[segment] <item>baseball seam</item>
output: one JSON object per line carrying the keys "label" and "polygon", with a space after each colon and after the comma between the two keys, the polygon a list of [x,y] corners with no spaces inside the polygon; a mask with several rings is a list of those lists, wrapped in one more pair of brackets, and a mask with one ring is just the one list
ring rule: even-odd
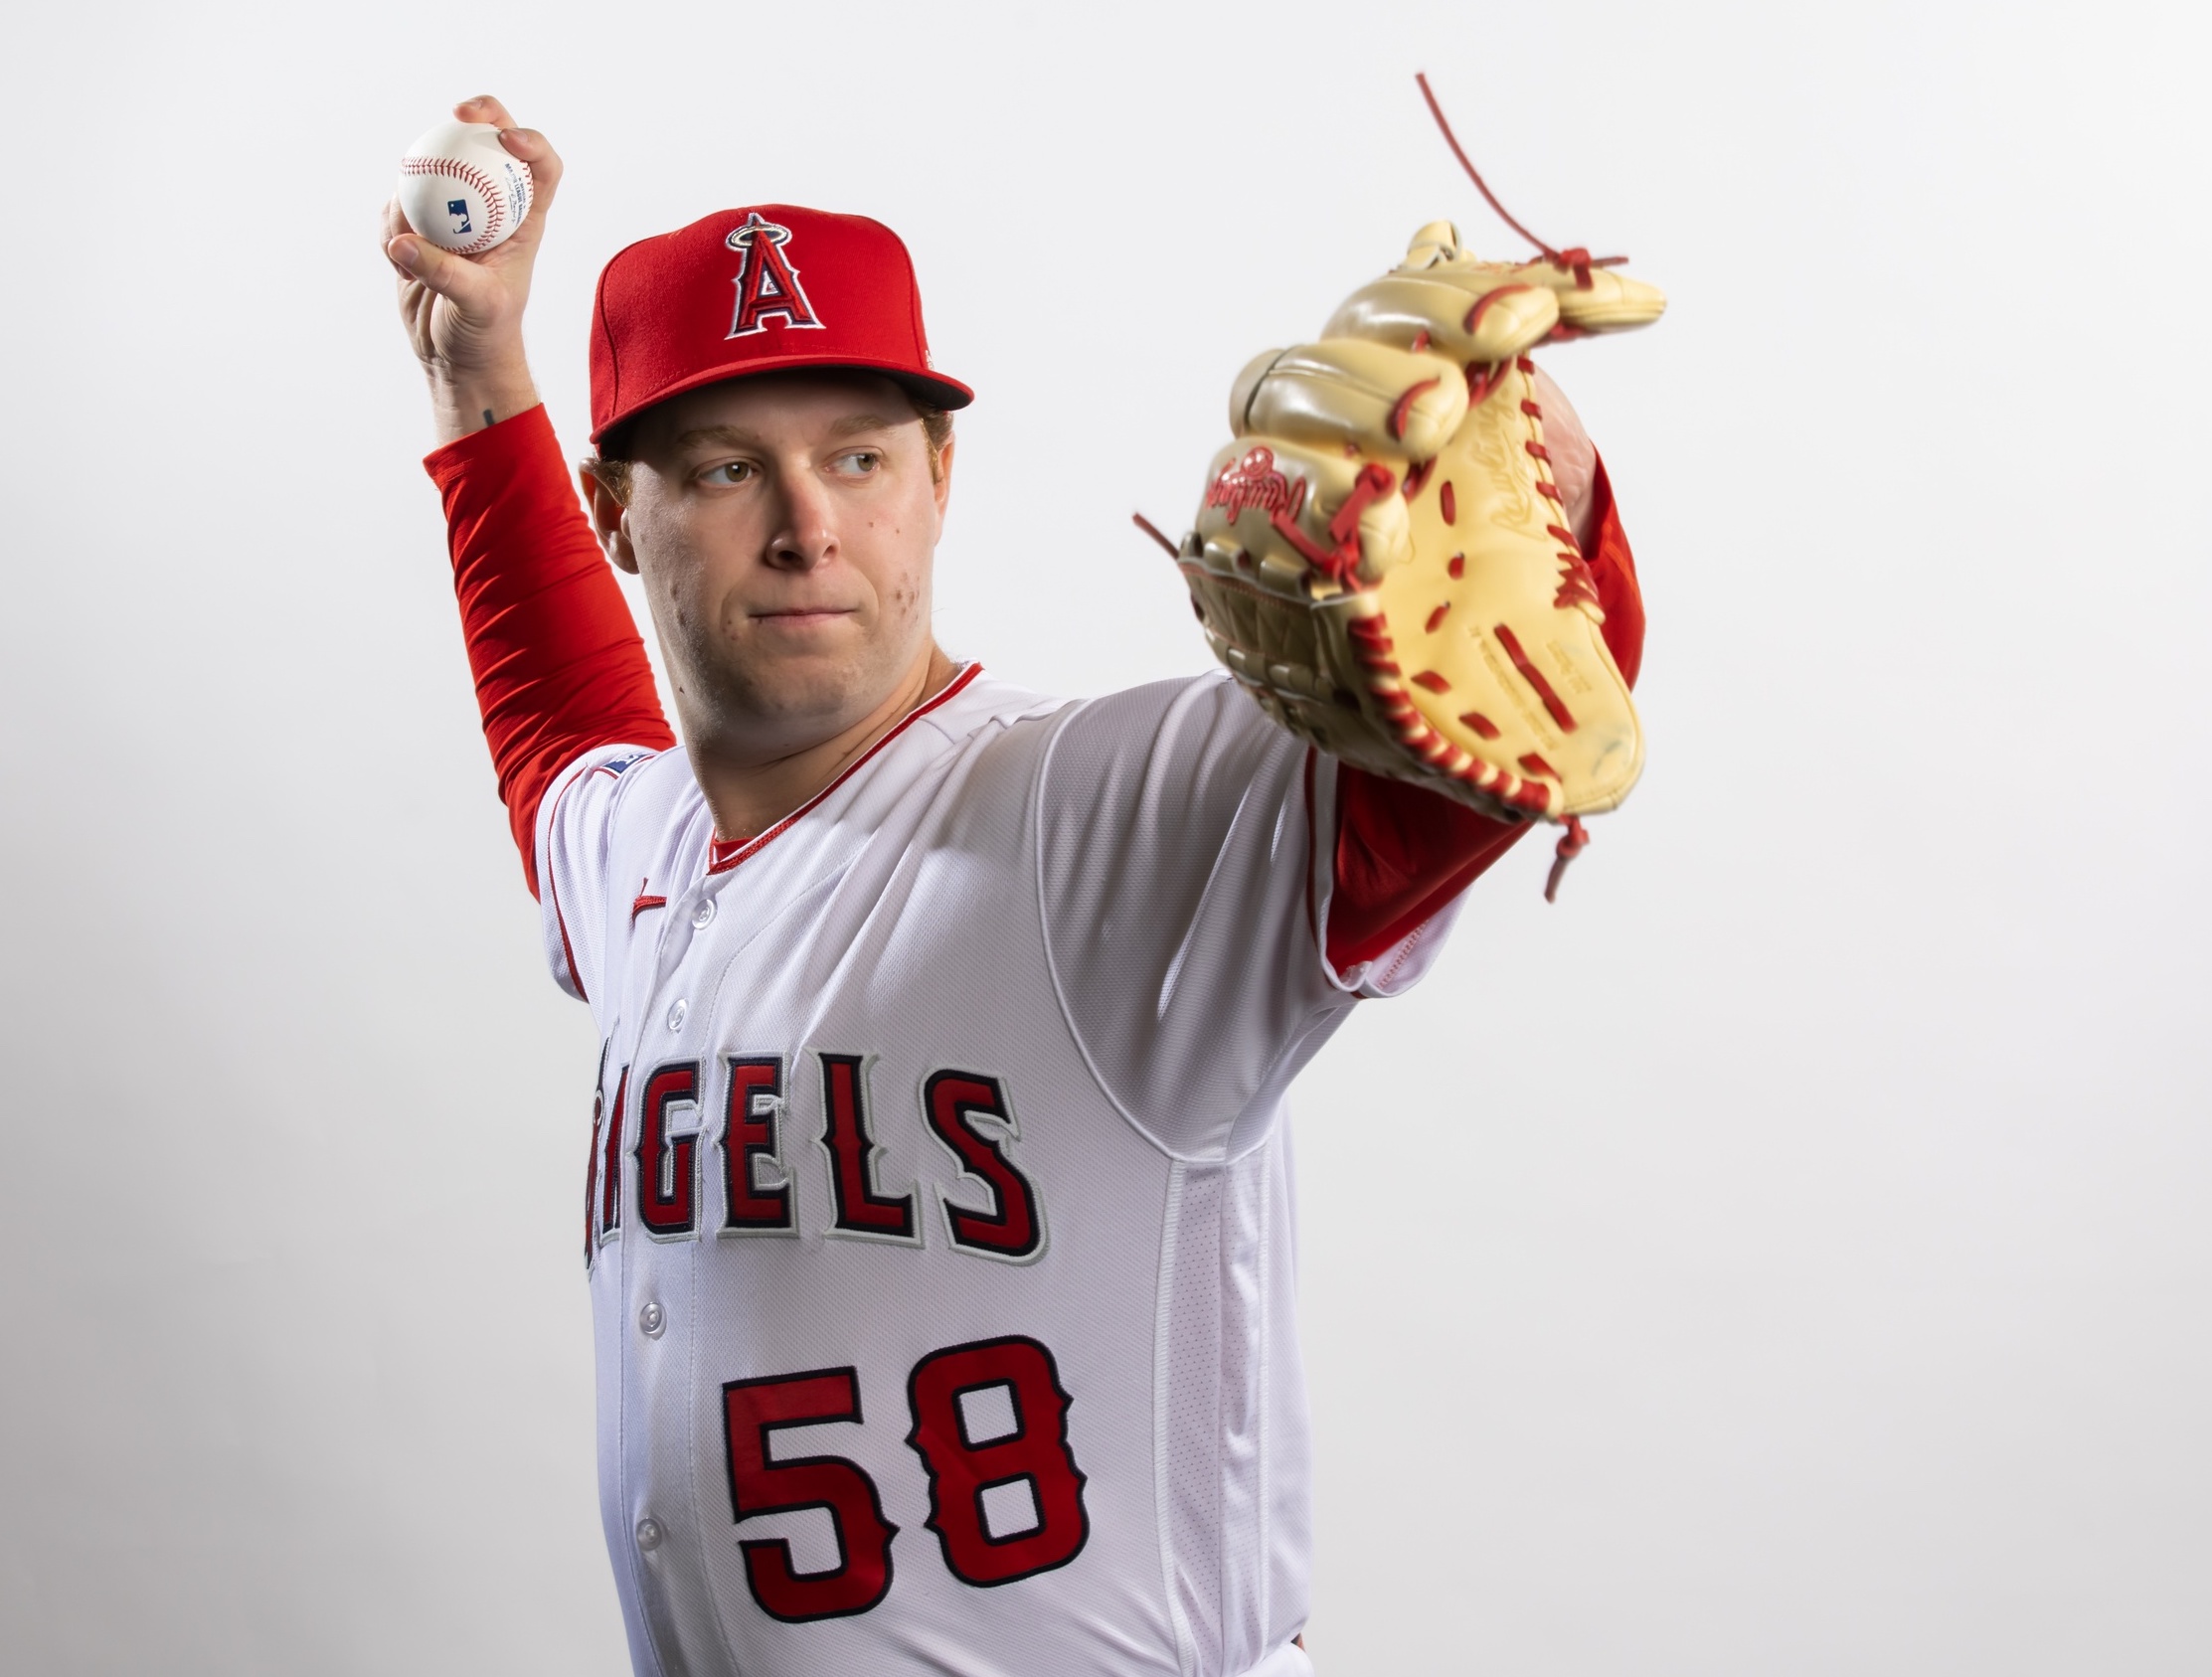
{"label": "baseball seam", "polygon": [[463,247],[451,248],[451,253],[465,255],[480,253],[498,244],[506,214],[499,185],[485,170],[462,160],[447,158],[408,158],[403,161],[403,176],[432,175],[449,177],[475,190],[485,201],[485,227],[471,243]]}

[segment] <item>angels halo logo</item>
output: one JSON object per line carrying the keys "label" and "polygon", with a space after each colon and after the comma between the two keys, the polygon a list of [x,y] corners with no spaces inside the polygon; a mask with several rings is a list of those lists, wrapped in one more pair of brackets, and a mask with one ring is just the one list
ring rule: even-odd
{"label": "angels halo logo", "polygon": [[741,265],[735,280],[737,303],[728,339],[764,333],[768,319],[778,317],[791,329],[822,329],[785,250],[792,237],[788,228],[765,220],[758,211],[751,211],[746,222],[728,235],[727,246],[740,253]]}

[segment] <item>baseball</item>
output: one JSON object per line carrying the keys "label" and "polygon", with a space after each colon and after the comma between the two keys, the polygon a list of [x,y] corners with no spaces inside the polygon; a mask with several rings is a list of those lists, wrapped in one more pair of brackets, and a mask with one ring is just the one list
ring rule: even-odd
{"label": "baseball", "polygon": [[526,219],[533,199],[530,169],[503,147],[495,125],[447,121],[428,130],[409,148],[403,160],[398,199],[411,229],[440,248],[462,255],[480,255],[506,241]]}

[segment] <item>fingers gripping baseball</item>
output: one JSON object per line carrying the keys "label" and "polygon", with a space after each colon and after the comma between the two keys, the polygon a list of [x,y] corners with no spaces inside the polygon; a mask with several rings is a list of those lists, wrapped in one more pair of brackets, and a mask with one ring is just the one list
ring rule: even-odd
{"label": "fingers gripping baseball", "polygon": [[464,434],[485,412],[502,419],[536,403],[524,358],[521,326],[546,216],[562,176],[561,159],[542,133],[518,127],[501,101],[485,95],[454,106],[455,121],[496,131],[498,148],[528,172],[527,211],[500,242],[475,255],[441,248],[410,225],[397,197],[386,206],[383,219],[384,252],[400,276],[399,301],[404,326],[435,393],[441,433]]}
{"label": "fingers gripping baseball", "polygon": [[412,231],[396,198],[387,203],[384,214],[386,254],[400,272],[403,286],[412,280],[439,296],[452,296],[457,289],[465,299],[479,292],[486,301],[496,295],[498,283],[470,259],[443,251]]}
{"label": "fingers gripping baseball", "polygon": [[517,125],[501,101],[486,94],[454,106],[456,120],[490,124],[499,130],[503,147],[529,168],[532,184],[532,208],[513,238],[499,249],[517,248],[533,253],[542,234],[544,220],[562,178],[564,164],[542,132]]}

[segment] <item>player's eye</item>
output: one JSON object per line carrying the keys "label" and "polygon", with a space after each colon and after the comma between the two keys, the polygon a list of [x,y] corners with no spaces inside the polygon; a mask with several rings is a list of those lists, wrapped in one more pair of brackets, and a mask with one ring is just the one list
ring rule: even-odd
{"label": "player's eye", "polygon": [[874,473],[880,466],[883,457],[880,452],[871,450],[857,450],[837,457],[836,469],[843,474],[853,476],[864,476]]}
{"label": "player's eye", "polygon": [[732,486],[748,480],[757,474],[757,469],[752,462],[739,460],[720,462],[705,468],[699,475],[699,481],[716,486]]}

